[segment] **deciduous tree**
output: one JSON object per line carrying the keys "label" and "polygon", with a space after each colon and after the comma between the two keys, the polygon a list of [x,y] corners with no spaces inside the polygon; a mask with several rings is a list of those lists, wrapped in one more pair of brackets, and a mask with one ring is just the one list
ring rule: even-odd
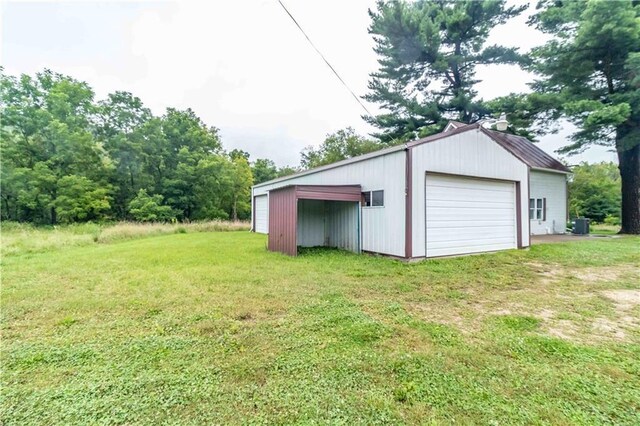
{"label": "deciduous tree", "polygon": [[620,203],[621,199],[619,170],[614,163],[603,162],[594,164],[582,163],[574,167],[569,187],[569,212],[572,217],[580,216],[589,218],[597,222],[603,223],[606,217],[612,216],[619,219],[620,215]]}
{"label": "deciduous tree", "polygon": [[328,135],[319,148],[307,147],[301,154],[301,164],[302,168],[307,169],[317,167],[371,152],[385,147],[380,143],[357,134],[354,129],[349,127]]}

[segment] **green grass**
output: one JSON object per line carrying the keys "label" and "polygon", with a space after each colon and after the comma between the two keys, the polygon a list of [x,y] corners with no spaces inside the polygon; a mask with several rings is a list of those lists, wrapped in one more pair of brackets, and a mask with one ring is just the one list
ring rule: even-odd
{"label": "green grass", "polygon": [[603,235],[613,235],[617,234],[620,230],[620,226],[604,224],[590,224],[590,231],[592,234]]}
{"label": "green grass", "polygon": [[[6,425],[47,424],[433,424],[636,424],[640,423],[640,335],[638,306],[622,308],[602,293],[614,289],[640,290],[640,239],[628,237],[534,246],[530,249],[409,264],[381,257],[360,256],[333,250],[308,250],[295,259],[265,251],[266,237],[246,232],[196,233],[189,232],[101,244],[15,251],[4,257],[2,269],[2,363],[1,422]],[[617,334],[593,328],[604,321],[620,325]]]}

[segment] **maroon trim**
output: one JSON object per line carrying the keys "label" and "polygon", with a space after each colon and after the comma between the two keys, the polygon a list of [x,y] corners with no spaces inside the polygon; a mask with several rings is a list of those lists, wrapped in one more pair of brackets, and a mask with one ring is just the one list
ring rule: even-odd
{"label": "maroon trim", "polygon": [[528,165],[527,170],[527,212],[526,216],[527,220],[527,225],[529,236],[529,245],[524,247],[530,247],[531,245],[531,231],[530,208],[530,203],[531,197],[530,192],[530,173],[531,169]]}
{"label": "maroon trim", "polygon": [[296,193],[298,199],[322,200],[331,201],[349,201],[360,202],[361,198],[360,193],[356,194],[340,194],[338,193],[334,194],[318,192],[310,191],[297,191]]}
{"label": "maroon trim", "polygon": [[405,258],[410,259],[412,256],[412,202],[413,195],[412,190],[412,149],[408,147],[406,151],[405,182],[405,192],[406,190],[405,199]]}
{"label": "maroon trim", "polygon": [[522,239],[522,229],[521,194],[521,184],[518,180],[515,183],[516,208],[516,213],[517,235],[517,248],[519,249],[523,248]]}
{"label": "maroon trim", "polygon": [[353,185],[291,185],[296,187],[298,191],[308,191],[321,192],[331,194],[339,193],[356,194],[360,195],[361,191],[361,185],[357,184]]}
{"label": "maroon trim", "polygon": [[295,187],[291,187],[281,190],[269,192],[269,220],[268,249],[271,251],[277,251],[292,256],[297,256],[297,200],[295,194]]}

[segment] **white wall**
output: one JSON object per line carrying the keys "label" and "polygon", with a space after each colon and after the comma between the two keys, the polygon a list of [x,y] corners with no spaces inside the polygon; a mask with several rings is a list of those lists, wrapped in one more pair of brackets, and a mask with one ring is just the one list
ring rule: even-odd
{"label": "white wall", "polygon": [[372,190],[384,190],[384,207],[363,207],[361,220],[362,250],[396,256],[404,257],[405,201],[405,175],[406,155],[405,151],[401,150],[380,156],[301,176],[296,176],[270,184],[263,184],[254,187],[253,191],[254,197],[266,194],[269,190],[294,184],[303,185],[344,185],[357,184],[362,185],[363,191]]}
{"label": "white wall", "polygon": [[413,164],[412,179],[413,201],[412,230],[413,237],[412,252],[413,257],[425,257],[425,180],[426,172],[433,172],[507,180],[520,182],[521,195],[522,243],[524,247],[529,246],[528,195],[528,167],[518,159],[487,136],[478,130],[473,130],[450,136],[445,138],[415,146],[412,150],[412,160]]}
{"label": "white wall", "polygon": [[297,245],[304,247],[324,246],[325,242],[325,218],[326,214],[325,209],[325,202],[321,200],[298,200],[298,207],[297,230]]}
{"label": "white wall", "polygon": [[[530,175],[530,198],[546,198],[546,221],[534,219],[530,221],[531,234],[536,235],[565,233],[566,229],[567,213],[567,175],[559,173],[531,170]],[[529,213],[527,212],[526,218],[529,219]]]}

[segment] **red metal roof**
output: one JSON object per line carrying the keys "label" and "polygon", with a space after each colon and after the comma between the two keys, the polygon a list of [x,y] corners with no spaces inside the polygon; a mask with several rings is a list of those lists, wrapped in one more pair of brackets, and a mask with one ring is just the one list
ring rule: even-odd
{"label": "red metal roof", "polygon": [[415,141],[409,142],[407,145],[411,147],[425,143],[431,142],[457,134],[466,132],[471,130],[478,129],[490,138],[523,162],[531,167],[555,170],[567,173],[571,171],[564,165],[541,149],[525,137],[510,134],[486,129],[478,123],[474,123],[453,129],[449,131],[432,135]]}
{"label": "red metal roof", "polygon": [[360,201],[361,195],[361,185],[287,185],[287,186],[276,188],[268,192],[272,193],[280,190],[294,188],[296,199],[309,199],[333,201]]}
{"label": "red metal roof", "polygon": [[515,135],[481,128],[481,130],[499,144],[521,160],[526,164],[532,167],[556,170],[563,172],[570,173],[570,169],[559,161],[549,155],[525,137]]}

